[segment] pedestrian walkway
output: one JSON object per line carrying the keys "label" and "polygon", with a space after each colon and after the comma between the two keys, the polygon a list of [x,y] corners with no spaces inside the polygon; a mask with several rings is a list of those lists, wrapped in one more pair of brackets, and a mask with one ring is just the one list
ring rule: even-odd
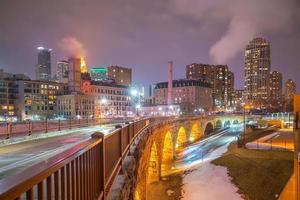
{"label": "pedestrian walkway", "polygon": [[287,184],[280,195],[278,200],[295,200],[295,175],[293,174],[289,180]]}
{"label": "pedestrian walkway", "polygon": [[280,130],[276,132],[260,138],[252,142],[247,143],[246,146],[248,149],[252,149],[271,150],[285,150],[294,151],[294,137],[293,132],[288,130],[280,129]]}

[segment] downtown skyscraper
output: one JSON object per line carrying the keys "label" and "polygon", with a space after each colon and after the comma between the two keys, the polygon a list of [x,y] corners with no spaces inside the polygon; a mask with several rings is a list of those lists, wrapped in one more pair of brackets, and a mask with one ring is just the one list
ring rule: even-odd
{"label": "downtown skyscraper", "polygon": [[270,51],[270,43],[262,38],[254,38],[246,47],[245,51],[244,64],[244,86],[245,104],[252,104],[253,107],[258,108],[265,108],[270,95],[270,72],[271,68]]}
{"label": "downtown skyscraper", "polygon": [[39,47],[37,48],[38,52],[38,62],[36,66],[36,79],[39,80],[50,80],[51,78],[51,53],[52,49],[47,49],[43,47]]}

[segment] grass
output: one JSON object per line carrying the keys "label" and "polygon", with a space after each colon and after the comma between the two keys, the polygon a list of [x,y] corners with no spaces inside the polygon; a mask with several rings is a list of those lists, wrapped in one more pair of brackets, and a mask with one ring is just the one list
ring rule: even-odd
{"label": "grass", "polygon": [[227,167],[229,174],[232,178],[233,183],[238,186],[240,192],[246,199],[257,200],[266,200],[277,199],[275,195],[279,196],[285,185],[289,179],[293,171],[293,152],[285,151],[277,151],[255,150],[251,150],[243,148],[237,148],[237,145],[234,143],[229,146],[228,152],[221,157],[213,161],[214,164],[223,166]]}
{"label": "grass", "polygon": [[[178,200],[182,199],[182,175],[180,174],[176,174],[166,177],[165,179],[158,182],[147,185],[148,189],[147,199],[150,200],[159,200],[157,199],[166,200]],[[170,191],[173,193],[169,195],[167,195],[168,191]]]}

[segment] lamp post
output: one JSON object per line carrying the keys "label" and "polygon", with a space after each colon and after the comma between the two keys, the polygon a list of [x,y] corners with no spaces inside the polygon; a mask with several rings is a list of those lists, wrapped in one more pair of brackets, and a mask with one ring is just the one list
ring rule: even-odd
{"label": "lamp post", "polygon": [[245,103],[242,103],[243,109],[243,136],[244,134],[243,139],[245,137],[246,129],[246,120],[245,107]]}
{"label": "lamp post", "polygon": [[136,114],[137,117],[139,115],[138,111],[141,107],[140,101],[140,97],[141,93],[139,93],[139,91],[137,89],[133,88],[130,90],[130,93],[133,99],[133,103],[135,104]]}
{"label": "lamp post", "polygon": [[[100,106],[101,104],[100,111],[100,115],[102,119],[103,114],[103,110],[101,108],[102,106],[105,107],[105,111],[107,108],[106,107],[108,103],[108,100],[106,98],[102,98],[100,101]],[[105,116],[105,113],[104,114]]]}

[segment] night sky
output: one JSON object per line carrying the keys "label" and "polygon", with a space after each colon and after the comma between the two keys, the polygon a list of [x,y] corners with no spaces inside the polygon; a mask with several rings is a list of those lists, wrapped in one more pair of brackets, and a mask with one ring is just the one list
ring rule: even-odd
{"label": "night sky", "polygon": [[61,59],[66,59],[69,49],[74,46],[85,55],[89,66],[99,66],[114,64],[133,68],[133,78],[136,83],[148,84],[166,80],[166,65],[169,60],[173,60],[175,68],[175,78],[185,78],[185,65],[191,63],[228,64],[231,70],[235,73],[237,89],[243,87],[243,51],[246,45],[253,37],[260,36],[264,37],[271,42],[271,49],[272,69],[282,71],[285,80],[290,77],[295,80],[300,88],[300,60],[300,2],[296,0],[253,0],[249,1],[237,0],[89,0],[0,0],[0,68],[13,73],[26,73],[33,78],[35,65],[37,61],[37,52],[36,47],[43,46],[53,48],[52,65],[52,72],[56,72],[56,62]]}

